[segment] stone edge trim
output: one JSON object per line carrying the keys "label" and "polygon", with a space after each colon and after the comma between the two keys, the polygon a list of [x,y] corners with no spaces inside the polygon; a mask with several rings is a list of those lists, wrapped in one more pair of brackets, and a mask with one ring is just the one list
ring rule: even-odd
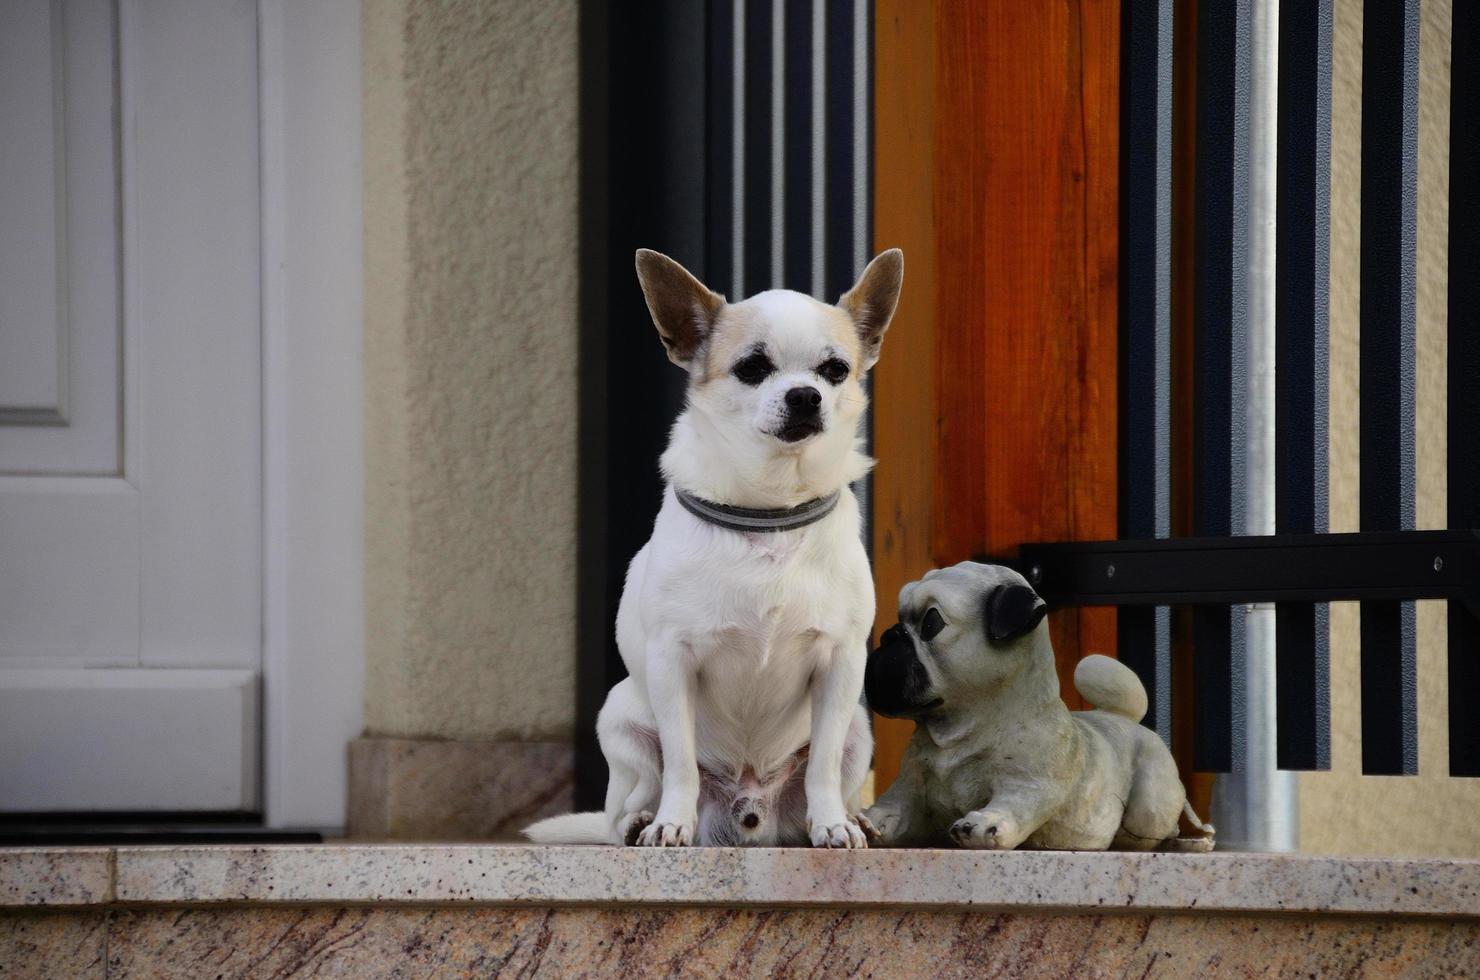
{"label": "stone edge trim", "polygon": [[0,908],[109,905],[452,905],[456,906],[653,905],[1128,911],[1385,915],[1480,919],[1480,860],[1363,858],[1239,853],[1205,855],[1071,852],[979,852],[932,850],[811,851],[804,849],[692,849],[652,851],[626,848],[495,845],[324,845],[74,848],[0,851]]}
{"label": "stone edge trim", "polygon": [[0,848],[0,909],[31,908],[71,908],[108,904],[115,901],[116,849],[107,847],[73,847],[69,848]]}

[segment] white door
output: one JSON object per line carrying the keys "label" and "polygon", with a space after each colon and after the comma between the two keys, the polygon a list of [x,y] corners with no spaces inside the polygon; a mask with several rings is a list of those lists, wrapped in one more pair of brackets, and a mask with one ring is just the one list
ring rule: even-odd
{"label": "white door", "polygon": [[260,808],[259,694],[262,644],[261,250],[257,4],[249,0],[5,0],[0,5],[0,812],[115,810],[254,811]]}

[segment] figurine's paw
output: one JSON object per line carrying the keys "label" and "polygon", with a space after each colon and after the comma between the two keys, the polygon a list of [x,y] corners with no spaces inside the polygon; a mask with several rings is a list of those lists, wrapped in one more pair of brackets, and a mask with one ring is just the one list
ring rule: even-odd
{"label": "figurine's paw", "polygon": [[639,834],[653,822],[654,816],[652,812],[645,810],[626,814],[619,822],[620,835],[626,846],[633,846],[637,844]]}
{"label": "figurine's paw", "polygon": [[867,846],[876,846],[881,844],[883,840],[882,834],[870,821],[866,815],[859,813],[853,819],[863,833]]}
{"label": "figurine's paw", "polygon": [[808,827],[811,843],[815,847],[850,849],[864,849],[868,846],[866,837],[859,823],[852,819],[846,819],[835,823],[815,823],[809,819]]}
{"label": "figurine's paw", "polygon": [[1014,848],[1018,842],[1016,823],[1008,816],[999,811],[983,810],[969,813],[955,822],[950,829],[950,836],[960,847],[973,849],[1002,850]]}
{"label": "figurine's paw", "polygon": [[636,840],[637,847],[673,847],[688,846],[692,843],[693,829],[693,821],[668,821],[657,819],[645,826],[637,835]]}
{"label": "figurine's paw", "polygon": [[901,821],[900,814],[888,808],[875,805],[860,815],[859,820],[871,845],[885,843],[894,841]]}

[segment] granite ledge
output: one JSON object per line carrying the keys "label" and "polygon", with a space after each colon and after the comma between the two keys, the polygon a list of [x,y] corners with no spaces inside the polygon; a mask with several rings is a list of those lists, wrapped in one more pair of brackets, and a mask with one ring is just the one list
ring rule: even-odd
{"label": "granite ledge", "polygon": [[107,905],[149,906],[292,905],[602,906],[606,905],[826,907],[1020,910],[1339,914],[1480,919],[1480,860],[1359,858],[1225,852],[1212,855],[1072,852],[975,852],[944,850],[815,851],[804,849],[691,849],[655,851],[627,848],[502,845],[323,845],[144,847],[0,850],[0,907]]}
{"label": "granite ledge", "polygon": [[0,848],[0,908],[54,908],[83,907],[109,903],[114,899],[113,889],[115,851],[107,847],[73,847],[69,848]]}

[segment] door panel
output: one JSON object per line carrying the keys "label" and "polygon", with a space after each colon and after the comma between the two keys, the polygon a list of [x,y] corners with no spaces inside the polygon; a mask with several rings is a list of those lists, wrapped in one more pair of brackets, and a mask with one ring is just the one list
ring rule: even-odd
{"label": "door panel", "polygon": [[11,413],[30,413],[36,420],[65,419],[65,313],[63,268],[65,210],[61,206],[60,169],[65,158],[60,112],[62,106],[60,32],[53,23],[54,7],[38,0],[12,7],[0,43],[0,132],[34,134],[33,138],[0,141],[0,224],[20,232],[0,239],[0,265],[5,277],[0,283],[0,321],[18,327],[0,333],[0,391],[5,392],[6,404],[0,407]]}
{"label": "door panel", "polygon": [[118,169],[116,147],[116,29],[112,6],[105,0],[16,0],[0,7],[0,200],[0,473],[117,475],[121,469]]}
{"label": "door panel", "polygon": [[121,479],[0,478],[0,673],[11,667],[119,667],[139,664],[139,493]]}
{"label": "door panel", "polygon": [[128,223],[132,298],[127,309],[141,329],[129,379],[136,379],[138,449],[127,461],[141,488],[142,659],[149,666],[257,668],[261,649],[261,487],[260,180],[258,166],[257,4],[226,0],[125,3],[123,10],[125,83],[134,106],[124,160],[135,220]]}
{"label": "door panel", "polygon": [[254,671],[130,670],[0,670],[0,810],[18,813],[97,810],[99,800],[107,800],[106,809],[137,811],[238,811],[254,809],[256,802],[258,680]]}
{"label": "door panel", "polygon": [[0,530],[0,809],[252,810],[258,801],[258,686],[262,641],[260,209],[257,4],[236,0],[15,0],[0,9],[0,259]]}

